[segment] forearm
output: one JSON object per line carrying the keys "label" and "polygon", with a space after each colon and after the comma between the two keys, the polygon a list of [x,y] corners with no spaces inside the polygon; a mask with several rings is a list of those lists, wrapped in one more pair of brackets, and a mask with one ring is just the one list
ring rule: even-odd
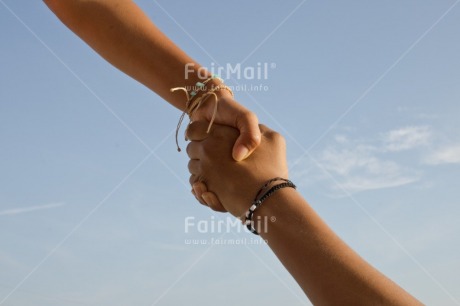
{"label": "forearm", "polygon": [[[68,27],[111,64],[148,87],[177,108],[183,110],[185,106],[185,100],[183,95],[169,92],[169,88],[186,85],[194,85],[198,79],[197,71],[200,66],[179,48],[155,26],[136,4],[130,0],[43,0],[57,16]],[[188,63],[191,71],[187,76],[185,68]]]}
{"label": "forearm", "polygon": [[282,189],[269,198],[259,209],[255,217],[264,220],[264,216],[269,217],[277,217],[275,222],[268,221],[267,232],[261,231],[261,236],[268,241],[269,245],[280,260],[293,276],[315,305],[420,305],[420,303],[406,292],[367,263],[345,244],[321,219],[298,193],[291,189]]}

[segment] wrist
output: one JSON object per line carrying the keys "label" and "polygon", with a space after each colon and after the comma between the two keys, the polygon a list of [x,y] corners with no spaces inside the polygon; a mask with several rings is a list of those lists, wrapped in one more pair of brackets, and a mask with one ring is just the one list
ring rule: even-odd
{"label": "wrist", "polygon": [[[257,191],[258,193],[266,183],[274,177],[274,175],[264,175],[262,176],[249,172],[240,176],[240,178],[235,178],[223,183],[222,187],[226,188],[222,193],[226,195],[221,199],[224,199],[224,203],[229,206],[227,210],[236,217],[244,220],[247,212],[254,202],[257,195],[257,200],[273,187],[279,184],[281,181],[274,181],[264,188],[262,194],[255,195]],[[278,190],[277,190],[264,200],[260,207],[256,211],[278,193],[284,189],[293,189],[291,188],[283,188]],[[244,163],[248,161],[242,161],[240,162],[235,162],[237,168],[239,163]],[[251,160],[251,157],[247,158]]]}
{"label": "wrist", "polygon": [[[233,97],[233,95],[230,90],[225,89],[221,89],[214,92],[216,95],[219,101],[222,100],[234,100]],[[225,85],[228,86],[221,80],[217,79],[213,79],[207,83],[207,91],[209,91],[219,86]]]}
{"label": "wrist", "polygon": [[288,187],[277,190],[269,197],[255,210],[252,218],[254,227],[259,234],[265,239],[269,236],[270,233],[277,232],[281,228],[293,221],[293,218],[296,214],[294,212],[299,209],[300,197],[299,193],[293,188]]}
{"label": "wrist", "polygon": [[[230,88],[228,88],[224,82],[224,80],[217,76],[209,74],[205,79],[199,79],[192,88],[195,93],[194,100],[199,98],[204,95],[210,92],[214,93],[218,101],[222,99],[230,99],[233,97],[233,93],[231,92]],[[202,87],[198,87],[199,82],[200,83],[205,86]]]}
{"label": "wrist", "polygon": [[[257,193],[249,208],[241,219],[248,230],[254,234],[259,235],[263,231],[267,232],[267,217],[269,216],[255,213],[260,207],[264,205],[269,198],[273,198],[274,195],[282,192],[280,190],[287,188],[291,188],[296,189],[296,186],[289,180],[284,178],[278,177],[274,177],[264,183]],[[275,216],[271,216],[271,221],[274,221]]]}

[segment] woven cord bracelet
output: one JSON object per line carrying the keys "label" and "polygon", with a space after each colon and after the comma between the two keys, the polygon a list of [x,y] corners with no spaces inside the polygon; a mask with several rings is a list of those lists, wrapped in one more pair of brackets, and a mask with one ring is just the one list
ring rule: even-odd
{"label": "woven cord bracelet", "polygon": [[[210,97],[214,97],[215,104],[213,112],[208,126],[207,133],[209,132],[217,114],[217,107],[219,100],[216,92],[221,90],[225,90],[229,92],[233,98],[234,95],[233,92],[229,87],[224,84],[224,80],[217,75],[213,75],[202,82],[196,82],[195,88],[189,92],[188,88],[186,86],[182,87],[177,87],[169,89],[172,92],[179,91],[183,91],[185,94],[187,99],[185,104],[185,108],[182,114],[179,119],[176,129],[175,138],[177,149],[179,152],[181,151],[178,140],[178,134],[182,123],[185,117],[185,115],[189,115],[191,119],[193,115],[206,100]],[[221,84],[214,86],[209,90],[207,90],[206,85],[213,80],[217,80]],[[196,96],[199,92],[204,93],[200,96]]]}
{"label": "woven cord bracelet", "polygon": [[[296,189],[296,186],[290,180],[277,177],[270,180],[264,184],[258,192],[251,206],[245,215],[245,219],[244,223],[249,231],[256,235],[260,235],[256,230],[253,225],[253,216],[255,211],[264,201],[278,190],[283,188],[290,187]],[[282,181],[284,182],[273,186],[264,193],[263,192],[267,189],[269,185],[276,181]]]}

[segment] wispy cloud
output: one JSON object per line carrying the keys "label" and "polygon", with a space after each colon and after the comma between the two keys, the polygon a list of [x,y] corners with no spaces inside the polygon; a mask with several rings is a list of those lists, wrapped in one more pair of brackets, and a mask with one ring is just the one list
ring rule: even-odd
{"label": "wispy cloud", "polygon": [[[326,149],[320,154],[319,161],[325,169],[331,173],[340,183],[341,187],[351,193],[361,192],[362,191],[380,189],[401,186],[417,181],[420,177],[416,172],[400,165],[396,162],[382,157],[377,148],[369,145],[356,145],[350,144],[350,147],[330,147]],[[333,188],[337,191],[339,189]]]}
{"label": "wispy cloud", "polygon": [[18,208],[9,209],[1,211],[0,212],[0,216],[15,215],[37,211],[50,209],[60,207],[65,205],[65,203],[50,203],[50,204],[35,206],[24,207]]}
{"label": "wispy cloud", "polygon": [[410,126],[392,130],[383,134],[383,144],[385,149],[389,151],[401,151],[413,149],[417,147],[423,146],[429,144],[432,138],[432,132],[430,127],[426,126]]}
{"label": "wispy cloud", "polygon": [[[349,129],[340,134],[334,135],[334,141],[325,148],[312,154],[315,160],[320,163],[320,168],[311,161],[306,159],[302,167],[293,168],[292,177],[303,185],[309,185],[330,179],[329,175],[325,175],[325,169],[341,186],[330,187],[333,196],[342,196],[338,192],[343,189],[350,193],[401,186],[420,181],[422,177],[421,165],[427,165],[460,164],[460,143],[438,144],[446,139],[444,135],[434,131],[431,126],[423,125],[419,126],[404,126],[381,133],[377,137],[357,138],[351,137],[355,131]],[[430,169],[425,167],[424,171]]]}
{"label": "wispy cloud", "polygon": [[460,164],[460,144],[456,144],[458,145],[452,145],[438,148],[433,152],[427,156],[423,161],[427,164],[433,165],[448,164]]}
{"label": "wispy cloud", "polygon": [[347,133],[334,136],[334,142],[322,150],[312,155],[322,166],[317,167],[310,161],[305,161],[303,169],[294,169],[292,176],[306,186],[316,182],[327,180],[328,176],[323,172],[316,171],[322,168],[331,174],[341,186],[331,185],[332,196],[342,196],[341,188],[351,193],[402,186],[419,181],[421,177],[420,171],[398,162],[397,153],[429,145],[432,139],[432,132],[430,127],[424,126],[410,126],[396,129],[380,134],[380,138],[352,139]]}

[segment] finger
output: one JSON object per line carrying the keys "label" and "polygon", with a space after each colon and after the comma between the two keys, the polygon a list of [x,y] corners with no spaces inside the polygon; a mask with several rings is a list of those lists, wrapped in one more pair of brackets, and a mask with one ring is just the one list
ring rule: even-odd
{"label": "finger", "polygon": [[188,169],[191,174],[195,175],[199,175],[201,173],[200,168],[200,161],[195,159],[191,159],[188,163]]}
{"label": "finger", "polygon": [[204,182],[196,181],[192,186],[194,190],[197,197],[204,202],[206,202],[202,199],[202,195],[203,193],[208,191],[207,188],[206,184],[202,183]]}
{"label": "finger", "polygon": [[193,189],[193,187],[194,183],[198,181],[198,177],[199,176],[195,175],[192,174],[189,179],[189,182]]}
{"label": "finger", "polygon": [[203,193],[202,196],[203,200],[206,202],[209,207],[215,211],[223,212],[227,212],[227,211],[221,203],[217,196],[212,192],[208,192],[210,191]]}
{"label": "finger", "polygon": [[201,143],[197,141],[193,141],[189,143],[186,148],[186,152],[189,158],[192,159],[196,159],[196,160],[200,159]]}
{"label": "finger", "polygon": [[200,141],[205,139],[210,135],[207,133],[208,125],[209,127],[209,122],[205,121],[192,121],[188,126],[186,132],[186,138],[187,140],[196,141]]}
{"label": "finger", "polygon": [[[206,202],[204,200],[201,195],[203,195],[202,194],[201,190],[205,190],[203,188],[199,189],[200,190],[194,188],[195,183],[196,184],[198,184],[201,182],[196,182],[192,184],[192,182],[196,180],[197,176],[193,175],[192,175],[189,180],[191,182],[192,186],[192,193],[195,197],[198,202],[206,206],[208,206]],[[199,193],[196,191],[200,191]],[[206,188],[206,186],[203,187]],[[207,189],[206,190],[207,192]]]}
{"label": "finger", "polygon": [[191,192],[194,196],[197,201],[201,204],[205,206],[208,206],[206,202],[203,201],[205,200],[200,199],[197,197],[195,192],[193,188],[192,187]]}
{"label": "finger", "polygon": [[233,150],[233,157],[236,161],[240,161],[248,157],[259,145],[261,141],[261,133],[258,124],[258,120],[256,116],[252,113],[246,113],[246,114],[237,118],[236,125],[240,132],[240,134],[234,145]]}

